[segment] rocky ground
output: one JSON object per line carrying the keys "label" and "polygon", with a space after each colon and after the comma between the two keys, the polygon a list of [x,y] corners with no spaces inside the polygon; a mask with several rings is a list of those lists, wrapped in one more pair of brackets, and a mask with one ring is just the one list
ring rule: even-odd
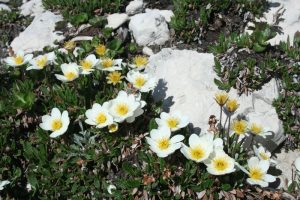
{"label": "rocky ground", "polygon": [[[211,98],[219,90],[215,83],[218,76],[215,70],[215,55],[207,50],[209,46],[216,43],[221,33],[228,34],[233,31],[250,32],[247,17],[243,16],[226,15],[223,21],[216,21],[209,30],[188,42],[180,40],[170,26],[171,19],[174,15],[172,1],[167,0],[161,1],[150,1],[135,0],[128,3],[123,13],[114,13],[107,15],[107,27],[114,29],[116,34],[124,41],[134,42],[139,46],[138,51],[149,56],[150,66],[147,71],[159,79],[159,84],[152,94],[156,100],[163,100],[163,110],[180,110],[190,118],[191,126],[195,132],[199,132],[203,129],[209,128],[207,122],[211,115],[218,115],[219,108]],[[13,51],[24,50],[27,54],[56,46],[70,39],[74,41],[91,40],[94,35],[103,33],[89,24],[84,24],[76,27],[66,22],[58,11],[51,11],[44,8],[41,0],[24,1],[19,5],[14,5],[10,0],[0,0],[0,9],[10,12],[15,11],[19,12],[16,23],[0,23],[0,35],[8,36],[0,42],[0,58],[4,58],[8,55],[10,47]],[[287,189],[288,182],[292,179],[293,164],[295,159],[300,156],[300,150],[285,150],[283,146],[286,140],[283,125],[272,103],[281,93],[281,81],[272,77],[261,89],[242,94],[235,88],[230,90],[230,95],[237,98],[240,104],[239,114],[250,120],[262,123],[271,130],[272,135],[265,140],[261,139],[260,142],[273,153],[273,159],[278,163],[276,167],[281,173],[279,183],[273,187]],[[269,41],[271,45],[275,45],[289,37],[292,43],[296,31],[300,31],[300,5],[298,0],[270,0],[269,8],[262,17],[254,20],[259,21],[264,21],[270,24],[274,24],[279,27],[281,32]],[[230,21],[224,26],[225,21]]]}

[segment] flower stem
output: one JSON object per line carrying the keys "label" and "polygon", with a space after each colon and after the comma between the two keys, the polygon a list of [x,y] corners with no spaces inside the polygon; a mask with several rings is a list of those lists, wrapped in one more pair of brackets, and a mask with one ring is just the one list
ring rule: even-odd
{"label": "flower stem", "polygon": [[222,106],[220,106],[220,119],[219,117],[220,123],[220,128],[219,133],[221,134],[221,138],[223,138],[223,132],[222,119]]}
{"label": "flower stem", "polygon": [[230,152],[230,134],[229,133],[230,129],[230,125],[231,117],[229,114],[228,121],[227,136],[227,148],[229,154]]}

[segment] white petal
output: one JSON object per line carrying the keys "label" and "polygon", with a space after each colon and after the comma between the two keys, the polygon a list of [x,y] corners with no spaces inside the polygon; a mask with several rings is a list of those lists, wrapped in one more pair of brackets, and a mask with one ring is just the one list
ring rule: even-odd
{"label": "white petal", "polygon": [[177,135],[173,136],[170,140],[170,142],[174,144],[175,143],[182,142],[180,141],[184,140],[184,136],[182,135]]}
{"label": "white petal", "polygon": [[264,181],[271,183],[275,181],[276,181],[276,180],[275,176],[269,175],[270,174],[265,174],[263,180],[264,178]]}
{"label": "white petal", "polygon": [[270,164],[270,162],[266,160],[261,160],[259,163],[259,165],[261,169],[263,172],[267,172],[269,168]]}
{"label": "white petal", "polygon": [[198,135],[194,134],[192,134],[189,138],[189,145],[190,147],[194,147],[198,145],[199,143],[198,144],[200,137]]}
{"label": "white petal", "polygon": [[248,161],[248,164],[249,168],[257,167],[259,164],[259,158],[255,157],[251,157]]}
{"label": "white petal", "polygon": [[61,117],[61,113],[58,108],[56,108],[56,107],[52,109],[51,113],[51,117],[60,119]]}

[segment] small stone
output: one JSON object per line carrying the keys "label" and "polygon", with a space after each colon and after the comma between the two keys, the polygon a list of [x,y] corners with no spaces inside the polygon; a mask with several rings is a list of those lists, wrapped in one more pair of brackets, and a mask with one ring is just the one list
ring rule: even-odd
{"label": "small stone", "polygon": [[135,0],[133,1],[132,1],[128,4],[126,8],[126,12],[128,15],[132,15],[142,12],[144,5],[144,4],[143,0]]}
{"label": "small stone", "polygon": [[148,56],[152,56],[154,54],[151,48],[145,46],[142,50],[143,54],[147,55]]}
{"label": "small stone", "polygon": [[0,4],[0,12],[2,10],[11,12],[11,9],[9,8],[10,7],[4,4]]}
{"label": "small stone", "polygon": [[107,27],[115,29],[122,25],[124,23],[129,19],[128,15],[124,13],[113,13],[115,14],[108,15],[107,19],[108,23],[106,26]]}

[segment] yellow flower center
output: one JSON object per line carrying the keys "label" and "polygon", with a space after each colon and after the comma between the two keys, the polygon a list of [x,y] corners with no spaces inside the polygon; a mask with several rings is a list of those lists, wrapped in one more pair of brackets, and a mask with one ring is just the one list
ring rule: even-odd
{"label": "yellow flower center", "polygon": [[96,121],[98,124],[102,124],[106,122],[107,118],[105,114],[103,113],[99,113],[96,117]]}
{"label": "yellow flower center", "polygon": [[102,61],[102,64],[103,68],[109,68],[113,66],[113,60],[109,58],[105,59]]}
{"label": "yellow flower center", "polygon": [[232,124],[232,129],[236,134],[240,135],[245,133],[247,129],[247,122],[244,120],[235,120]]}
{"label": "yellow flower center", "polygon": [[56,119],[52,121],[51,126],[52,131],[56,131],[60,129],[62,126],[62,121],[60,119]]}
{"label": "yellow flower center", "polygon": [[96,48],[96,53],[100,56],[101,56],[105,55],[106,49],[105,45],[100,44],[100,46],[99,44]]}
{"label": "yellow flower center", "polygon": [[147,57],[143,56],[136,56],[133,60],[134,64],[138,67],[140,67],[145,65],[149,62],[148,61]]}
{"label": "yellow flower center", "polygon": [[179,123],[179,120],[176,118],[170,117],[172,118],[167,119],[167,123],[168,127],[172,129],[172,128],[176,128]]}
{"label": "yellow flower center", "polygon": [[222,158],[216,158],[213,160],[213,164],[214,168],[218,171],[223,171],[225,170],[229,167],[229,163],[225,157],[220,157]]}
{"label": "yellow flower center", "polygon": [[262,133],[263,129],[264,128],[260,125],[253,123],[250,128],[250,130],[253,134],[260,135],[258,134]]}
{"label": "yellow flower center", "polygon": [[265,160],[269,160],[269,156],[263,152],[260,152],[259,154],[262,159]]}
{"label": "yellow flower center", "polygon": [[66,76],[67,80],[71,80],[70,81],[75,79],[76,75],[76,73],[72,72],[68,72],[65,74],[65,78]]}
{"label": "yellow flower center", "polygon": [[239,106],[239,104],[238,104],[236,99],[229,99],[228,101],[227,99],[226,107],[227,111],[232,113],[236,111]]}
{"label": "yellow flower center", "polygon": [[117,131],[118,129],[118,124],[115,123],[108,126],[108,128],[110,133],[113,133]]}
{"label": "yellow flower center", "polygon": [[108,83],[111,84],[115,85],[121,81],[121,73],[119,72],[115,72],[117,71],[109,73],[107,79],[108,79]]}
{"label": "yellow flower center", "polygon": [[215,99],[217,103],[221,106],[223,106],[226,102],[228,99],[228,94],[224,92],[220,92],[220,93],[215,94]]}
{"label": "yellow flower center", "polygon": [[93,64],[91,61],[85,59],[85,60],[80,61],[80,66],[85,70],[90,70]]}
{"label": "yellow flower center", "polygon": [[190,154],[193,159],[198,160],[204,157],[205,153],[204,149],[200,147],[196,147],[194,148],[190,148]]}
{"label": "yellow flower center", "polygon": [[68,41],[64,43],[64,49],[68,50],[72,50],[73,49],[76,47],[76,43],[73,41]]}
{"label": "yellow flower center", "polygon": [[124,116],[128,113],[129,109],[128,105],[124,103],[121,103],[116,106],[116,111],[118,115],[123,116]]}
{"label": "yellow flower center", "polygon": [[15,64],[20,65],[22,64],[24,60],[22,56],[15,56],[14,58]]}
{"label": "yellow flower center", "polygon": [[263,179],[263,175],[264,175],[262,171],[261,170],[261,169],[253,167],[254,168],[251,168],[249,173],[249,177],[255,180],[261,180]]}
{"label": "yellow flower center", "polygon": [[134,83],[137,88],[141,88],[143,85],[144,87],[144,85],[146,81],[143,77],[139,76],[141,77],[138,77],[136,78]]}
{"label": "yellow flower center", "polygon": [[164,150],[168,148],[169,148],[170,144],[170,140],[167,138],[162,138],[164,139],[160,139],[157,143],[158,143],[158,147],[160,150]]}
{"label": "yellow flower center", "polygon": [[42,57],[36,60],[36,65],[41,68],[44,68],[47,62],[48,61],[47,56],[42,56]]}

